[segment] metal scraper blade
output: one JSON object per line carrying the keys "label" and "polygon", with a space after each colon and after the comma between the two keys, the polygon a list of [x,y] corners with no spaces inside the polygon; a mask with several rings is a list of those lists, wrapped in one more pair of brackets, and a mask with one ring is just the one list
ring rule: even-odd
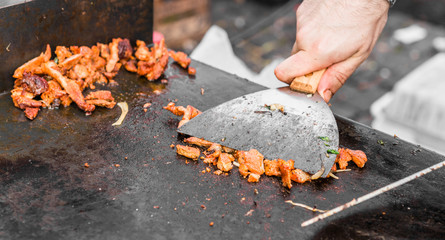
{"label": "metal scraper blade", "polygon": [[[251,149],[257,149],[267,159],[275,159],[280,158],[286,160],[291,159],[295,160],[295,167],[312,174],[324,169],[322,177],[326,177],[335,161],[336,154],[328,154],[328,149],[338,150],[339,139],[336,121],[329,107],[318,94],[310,97],[306,94],[295,92],[287,87],[282,88],[265,90],[243,96],[229,101],[203,112],[179,128],[178,132],[221,144],[234,149],[247,151]],[[284,107],[284,112],[277,110],[270,110],[266,105],[279,104]]]}

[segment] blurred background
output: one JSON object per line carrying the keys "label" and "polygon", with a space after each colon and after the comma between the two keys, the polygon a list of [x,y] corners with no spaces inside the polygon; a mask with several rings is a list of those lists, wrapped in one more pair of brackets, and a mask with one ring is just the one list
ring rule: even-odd
{"label": "blurred background", "polygon": [[[400,0],[390,10],[388,22],[370,57],[358,69],[331,101],[333,112],[372,127],[445,154],[445,103],[441,96],[445,89],[445,56],[440,52],[445,52],[445,0]],[[169,48],[185,51],[198,60],[270,87],[277,87],[263,82],[273,78],[273,67],[289,55],[295,39],[295,11],[302,1],[280,0],[154,0],[154,29],[164,35]]]}

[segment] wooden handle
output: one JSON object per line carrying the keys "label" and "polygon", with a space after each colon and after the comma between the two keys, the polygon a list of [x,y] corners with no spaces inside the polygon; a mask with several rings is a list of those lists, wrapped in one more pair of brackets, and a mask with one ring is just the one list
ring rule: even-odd
{"label": "wooden handle", "polygon": [[318,85],[323,74],[326,70],[327,69],[321,69],[323,70],[316,71],[312,73],[299,77],[296,77],[292,82],[290,86],[291,89],[295,91],[299,91],[300,92],[313,94],[317,91]]}

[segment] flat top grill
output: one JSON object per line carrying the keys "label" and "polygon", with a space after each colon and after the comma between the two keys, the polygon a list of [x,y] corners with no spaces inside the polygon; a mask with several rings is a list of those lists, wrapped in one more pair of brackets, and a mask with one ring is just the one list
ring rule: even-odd
{"label": "flat top grill", "polygon": [[[117,101],[127,101],[130,110],[121,126],[110,126],[121,115],[118,106],[111,110],[98,108],[91,116],[87,116],[73,104],[69,107],[51,110],[43,109],[34,121],[27,120],[22,111],[14,107],[9,94],[0,95],[0,211],[0,238],[28,239],[141,239],[149,237],[156,239],[174,238],[197,239],[220,238],[224,239],[239,238],[278,239],[286,237],[310,239],[428,238],[439,238],[445,234],[444,171],[439,170],[306,228],[300,228],[300,223],[318,214],[283,202],[288,200],[328,210],[444,160],[442,156],[339,116],[336,118],[340,133],[340,145],[353,149],[362,149],[370,159],[362,170],[352,165],[352,171],[338,174],[339,180],[329,179],[294,185],[291,190],[282,187],[279,179],[263,176],[258,184],[249,183],[234,169],[226,176],[200,172],[208,166],[200,161],[194,162],[177,155],[170,145],[181,143],[183,138],[175,132],[180,118],[161,108],[175,99],[178,105],[191,105],[203,111],[233,98],[263,89],[258,85],[198,62],[191,62],[197,70],[197,77],[191,77],[177,65],[170,63],[165,74],[168,83],[150,82],[121,70],[116,79],[120,86],[110,88]],[[146,102],[153,103],[146,113],[142,110]],[[82,167],[87,162],[90,168]],[[201,88],[206,90],[201,96]]]}

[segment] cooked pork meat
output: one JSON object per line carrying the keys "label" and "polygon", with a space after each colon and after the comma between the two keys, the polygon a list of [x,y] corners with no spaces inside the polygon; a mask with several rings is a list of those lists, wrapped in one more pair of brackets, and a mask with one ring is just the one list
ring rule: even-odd
{"label": "cooked pork meat", "polygon": [[295,169],[290,173],[292,173],[291,178],[294,181],[298,183],[303,183],[311,180],[311,178],[309,174],[305,172],[300,169]]}
{"label": "cooked pork meat", "polygon": [[213,143],[209,141],[195,137],[190,137],[185,139],[184,138],[184,142],[195,145],[203,147],[209,148]]}
{"label": "cooked pork meat", "polygon": [[191,59],[183,52],[177,51],[179,52],[171,51],[171,49],[168,53],[170,57],[172,57],[174,61],[178,63],[182,68],[187,69],[191,61]]}
{"label": "cooked pork meat", "polygon": [[85,98],[86,102],[89,104],[90,104],[102,107],[110,108],[110,109],[114,107],[116,104],[112,95],[110,91],[102,90],[100,91],[90,92]]}
{"label": "cooked pork meat", "polygon": [[32,59],[21,66],[15,70],[13,77],[16,78],[23,78],[23,73],[25,72],[36,73],[36,69],[40,69],[37,71],[41,71],[39,66],[43,63],[48,62],[51,57],[51,50],[49,45],[47,45],[45,53],[41,53],[41,55],[37,57]]}
{"label": "cooked pork meat", "polygon": [[73,101],[83,110],[88,113],[94,111],[95,107],[96,106],[86,103],[85,101],[79,86],[76,82],[63,76],[62,73],[57,70],[57,65],[53,62],[49,62],[42,64],[42,68],[45,73],[50,76],[57,81],[68,94]]}
{"label": "cooked pork meat", "polygon": [[225,172],[226,172],[230,171],[233,167],[233,166],[232,162],[234,161],[234,157],[230,154],[226,153],[221,153],[219,156],[217,163],[217,168]]}
{"label": "cooked pork meat", "polygon": [[292,187],[291,178],[292,173],[291,172],[294,168],[294,161],[292,160],[285,161],[281,159],[278,160],[281,174],[282,185],[285,187],[288,187],[289,189]]}
{"label": "cooked pork meat", "polygon": [[48,84],[46,80],[41,77],[28,72],[24,72],[23,74],[23,78],[21,80],[21,85],[25,90],[34,94],[35,95],[39,95],[48,90]]}
{"label": "cooked pork meat", "polygon": [[359,168],[363,168],[366,162],[367,162],[367,158],[366,154],[362,151],[360,150],[356,150],[346,149],[347,152],[351,155],[352,159],[352,160]]}
{"label": "cooked pork meat", "polygon": [[281,174],[279,162],[278,160],[264,160],[265,174],[268,176],[281,176]]}
{"label": "cooked pork meat", "polygon": [[120,40],[118,43],[118,55],[119,59],[123,59],[126,60],[130,59],[133,53],[133,50],[131,45],[129,39],[120,39]]}
{"label": "cooked pork meat", "polygon": [[177,153],[178,154],[191,159],[196,160],[198,159],[200,154],[200,150],[197,148],[181,145],[177,144],[179,145],[176,145],[176,149]]}

